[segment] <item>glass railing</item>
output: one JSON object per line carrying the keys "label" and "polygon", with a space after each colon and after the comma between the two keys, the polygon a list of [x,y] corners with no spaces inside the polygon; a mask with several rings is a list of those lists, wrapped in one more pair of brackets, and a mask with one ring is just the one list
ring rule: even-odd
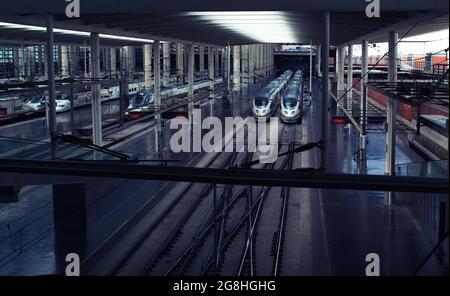
{"label": "glass railing", "polygon": [[448,160],[442,160],[438,161],[433,161],[413,163],[409,163],[397,165],[396,170],[396,174],[399,176],[404,176],[427,177],[431,177],[444,178],[448,177]]}
{"label": "glass railing", "polygon": [[[70,143],[59,141],[56,147],[56,160],[67,160],[90,161],[94,160],[99,161],[120,161],[147,164],[159,164],[160,157],[157,155],[114,151],[106,149],[95,149],[95,147],[88,147],[75,143]],[[52,160],[52,156],[51,143],[47,141],[40,141],[10,137],[0,136],[0,159],[19,160]]]}

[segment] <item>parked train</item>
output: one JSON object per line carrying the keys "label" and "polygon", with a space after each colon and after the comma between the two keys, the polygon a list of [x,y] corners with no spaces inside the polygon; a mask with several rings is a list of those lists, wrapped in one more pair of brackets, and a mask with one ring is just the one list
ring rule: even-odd
{"label": "parked train", "polygon": [[288,85],[292,75],[292,71],[288,70],[283,73],[282,75],[271,82],[265,87],[257,93],[253,101],[253,108],[252,112],[254,117],[268,117],[272,115],[275,111],[277,107],[278,102],[282,95]]}
{"label": "parked train", "polygon": [[301,122],[302,118],[303,108],[303,72],[300,70],[295,73],[295,74],[284,93],[282,98],[280,116],[282,121],[286,123],[290,123]]}

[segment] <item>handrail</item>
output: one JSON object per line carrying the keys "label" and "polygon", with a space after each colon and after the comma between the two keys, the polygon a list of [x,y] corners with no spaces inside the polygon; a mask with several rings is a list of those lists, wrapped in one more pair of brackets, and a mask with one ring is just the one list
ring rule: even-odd
{"label": "handrail", "polygon": [[166,166],[145,166],[133,164],[120,164],[102,163],[102,161],[85,163],[73,161],[10,160],[0,160],[0,172],[28,174],[55,175],[111,178],[128,179],[153,180],[167,181],[246,185],[261,186],[312,188],[338,189],[380,191],[407,192],[449,193],[448,178],[432,178],[374,175],[360,175],[294,171],[276,170],[234,169],[221,169]]}

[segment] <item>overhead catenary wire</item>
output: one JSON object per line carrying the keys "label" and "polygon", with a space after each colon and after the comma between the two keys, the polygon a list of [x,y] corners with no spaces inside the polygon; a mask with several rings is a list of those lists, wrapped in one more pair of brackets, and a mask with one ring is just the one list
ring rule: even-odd
{"label": "overhead catenary wire", "polygon": [[394,47],[389,49],[371,68],[369,68],[367,72],[363,74],[361,72],[361,76],[357,82],[353,83],[351,87],[348,90],[347,88],[346,92],[336,101],[339,102],[345,98],[346,98],[347,94],[351,91],[362,81],[364,77],[368,76],[368,74],[378,66],[382,59],[386,57],[407,35],[424,19],[425,15],[424,13],[413,25],[412,25],[404,35],[395,42]]}

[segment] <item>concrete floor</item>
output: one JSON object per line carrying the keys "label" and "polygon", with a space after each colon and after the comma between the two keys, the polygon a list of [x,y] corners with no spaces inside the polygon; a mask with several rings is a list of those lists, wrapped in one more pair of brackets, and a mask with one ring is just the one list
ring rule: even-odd
{"label": "concrete floor", "polygon": [[[383,193],[339,190],[291,189],[289,228],[286,237],[284,257],[290,260],[289,268],[282,269],[283,275],[363,275],[366,266],[365,257],[368,253],[380,254],[382,275],[411,275],[430,247],[426,244],[416,244],[425,238],[408,212],[400,207],[386,208],[383,203]],[[62,271],[53,229],[51,186],[33,186],[25,189],[20,196],[19,203],[0,205],[0,234],[2,238],[0,254],[0,275],[31,275],[61,273]],[[103,196],[88,209],[89,228],[86,249],[86,254],[94,249],[130,215],[138,210],[164,183],[145,181],[126,181],[115,190]],[[358,148],[359,138],[355,129],[342,126],[329,126],[328,168],[329,172],[384,174],[384,134],[369,134],[369,143],[367,153],[367,171],[363,173],[358,163],[353,160],[353,154]],[[320,92],[318,83],[314,83],[314,95],[311,106],[305,108],[305,115],[301,129],[303,144],[320,139]],[[113,147],[117,150],[151,155],[155,150],[153,128]],[[249,90],[244,88],[236,96],[233,106],[221,101],[214,105],[213,115],[220,117],[243,114],[251,105]],[[45,138],[45,129],[39,127],[43,120],[36,119],[31,122],[0,128],[0,135],[39,138]],[[404,137],[399,135],[397,150],[397,163],[403,163],[423,160],[404,143]],[[296,161],[297,167],[317,167],[320,150],[314,149],[301,154]],[[173,155],[166,149],[165,156],[181,160],[180,165],[188,162],[195,154]],[[10,235],[7,224],[25,227],[23,232]],[[170,137],[169,123],[164,126],[164,143],[168,144]],[[201,107],[205,117],[211,111],[208,103]],[[59,124],[64,124],[65,114],[58,117]],[[90,113],[86,112],[76,116],[88,118]],[[30,213],[37,212],[35,219]],[[41,225],[32,221],[41,221]]]}

